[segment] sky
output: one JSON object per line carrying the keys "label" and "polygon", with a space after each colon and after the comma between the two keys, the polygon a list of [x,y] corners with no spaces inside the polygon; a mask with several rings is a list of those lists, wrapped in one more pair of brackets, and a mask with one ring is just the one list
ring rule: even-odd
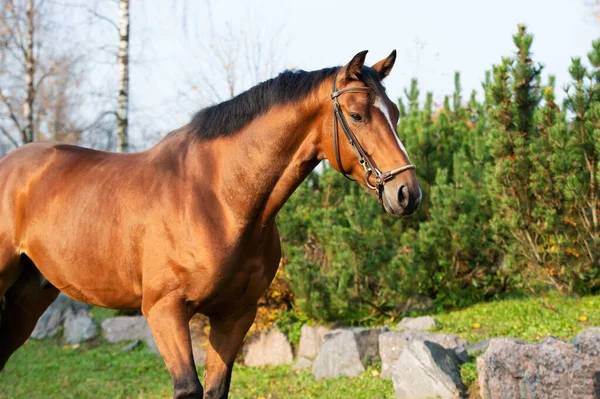
{"label": "sky", "polygon": [[[313,0],[291,1],[277,0],[192,0],[176,3],[172,0],[148,2],[133,0],[131,14],[132,59],[131,74],[132,115],[131,120],[134,132],[137,125],[163,134],[184,124],[195,111],[215,100],[204,95],[206,82],[221,80],[222,66],[209,49],[229,29],[239,36],[247,34],[274,45],[277,61],[273,73],[288,68],[311,70],[347,63],[359,50],[369,50],[366,63],[370,65],[385,57],[395,48],[399,54],[394,69],[385,82],[391,98],[400,97],[413,76],[417,78],[422,91],[434,91],[434,100],[441,101],[443,95],[453,93],[453,72],[461,71],[464,98],[475,88],[481,100],[481,84],[487,70],[515,52],[511,37],[522,22],[534,36],[533,59],[543,64],[545,78],[549,73],[556,75],[558,89],[568,81],[568,67],[573,56],[585,56],[591,47],[591,42],[600,36],[600,23],[596,22],[585,0],[440,0],[418,1],[394,0],[345,1]],[[252,79],[240,79],[239,89],[245,89],[253,83]]]}

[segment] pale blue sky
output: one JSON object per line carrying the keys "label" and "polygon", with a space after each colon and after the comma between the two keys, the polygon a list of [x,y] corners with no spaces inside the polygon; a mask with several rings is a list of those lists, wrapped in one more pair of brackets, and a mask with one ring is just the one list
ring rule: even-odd
{"label": "pale blue sky", "polygon": [[[391,97],[400,96],[412,77],[417,77],[422,90],[434,91],[436,100],[453,91],[453,71],[461,71],[465,98],[474,88],[480,93],[485,71],[504,56],[513,54],[512,36],[519,23],[526,23],[535,37],[533,48],[534,59],[545,64],[544,72],[555,74],[559,88],[568,80],[568,67],[572,56],[584,56],[590,49],[591,41],[600,36],[600,24],[596,23],[584,0],[493,0],[367,1],[348,0],[343,2],[320,0],[286,1],[218,0],[188,0],[186,8],[167,0],[157,1],[152,8],[145,2],[134,0],[132,8],[132,52],[134,60],[131,71],[132,103],[132,123],[152,120],[152,130],[166,132],[183,124],[191,114],[206,103],[200,100],[181,99],[180,93],[191,89],[190,77],[218,67],[211,65],[211,59],[202,58],[201,48],[210,44],[211,32],[222,33],[228,24],[261,33],[265,37],[273,36],[283,26],[280,56],[282,66],[310,70],[346,63],[358,51],[369,49],[367,63],[371,64],[388,55],[393,48],[398,51],[397,63],[386,84]],[[185,20],[187,33],[180,27]]]}

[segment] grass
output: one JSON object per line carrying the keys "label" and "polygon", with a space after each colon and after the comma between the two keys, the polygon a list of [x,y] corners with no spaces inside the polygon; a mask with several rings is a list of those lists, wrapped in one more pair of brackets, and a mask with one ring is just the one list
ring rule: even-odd
{"label": "grass", "polygon": [[[58,338],[41,341],[30,340],[10,360],[5,371],[0,374],[0,398],[170,398],[172,394],[170,378],[160,357],[149,353],[141,346],[129,352],[122,352],[122,345],[111,345],[101,340],[76,346],[62,346]],[[549,334],[568,340],[587,327],[600,326],[600,296],[577,298],[566,298],[556,293],[540,298],[516,298],[484,303],[460,310],[435,315],[441,327],[436,332],[459,335],[472,342],[496,336],[508,336],[530,341],[537,341]],[[230,398],[300,399],[325,397],[333,399],[354,398],[394,398],[391,380],[379,380],[376,369],[372,368],[359,377],[316,382],[309,371],[293,371],[290,366],[259,368],[235,366]],[[474,359],[461,367],[462,380],[476,393],[477,368]],[[113,311],[93,308],[92,313],[97,322],[114,315]],[[580,316],[585,316],[586,321],[581,321]],[[472,327],[477,322],[481,328]],[[199,376],[205,370],[199,368]]]}
{"label": "grass", "polygon": [[[57,339],[41,341],[30,340],[13,356],[0,376],[0,399],[35,398],[147,398],[152,399],[172,397],[171,380],[161,358],[148,352],[142,345],[131,352],[123,352],[120,345],[112,345],[102,342],[73,346],[60,346]],[[338,399],[349,398],[394,398],[391,380],[380,380],[374,368],[355,378],[342,378],[334,380],[315,381],[310,371],[295,371],[289,366],[259,368],[236,366],[232,382],[230,399],[261,398],[283,399],[324,398]],[[205,371],[200,367],[199,376]]]}
{"label": "grass", "polygon": [[[513,337],[527,341],[536,342],[549,335],[555,336],[564,340],[569,340],[587,327],[600,326],[600,295],[577,298],[573,297],[564,297],[554,291],[545,296],[537,298],[522,298],[498,300],[493,302],[479,304],[460,310],[434,315],[441,326],[438,332],[442,333],[459,335],[469,341],[473,342],[492,337]],[[478,328],[474,328],[474,324],[479,324]]]}

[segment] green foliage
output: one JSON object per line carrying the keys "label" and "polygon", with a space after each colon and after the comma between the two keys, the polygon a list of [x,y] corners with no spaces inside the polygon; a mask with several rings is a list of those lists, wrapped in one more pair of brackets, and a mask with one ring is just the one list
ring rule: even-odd
{"label": "green foliage", "polygon": [[[600,105],[596,79],[599,72],[588,72],[579,58],[574,58],[570,71],[573,81],[567,88],[568,95],[563,111],[555,104],[553,76],[545,87],[541,87],[539,76],[541,68],[532,61],[530,49],[533,38],[522,25],[514,39],[518,52],[514,60],[504,59],[502,64],[494,68],[493,78],[486,83],[487,106],[490,122],[489,144],[495,161],[489,169],[489,195],[494,213],[491,226],[496,234],[495,238],[503,250],[507,268],[528,286],[550,284],[557,289],[566,293],[589,293],[598,282],[598,227],[597,218],[599,193],[597,182],[598,150],[596,146],[595,126],[597,119],[595,111]],[[588,58],[592,64],[600,59],[600,43],[595,42]],[[570,112],[575,116],[571,122],[567,117]]]}
{"label": "green foliage", "polygon": [[561,108],[556,102],[554,76],[542,85],[541,75],[542,67],[532,59],[533,37],[520,25],[513,39],[517,51],[514,56],[504,58],[487,73],[483,85],[485,97],[480,103],[474,91],[466,102],[462,97],[459,73],[455,74],[455,92],[444,98],[443,106],[434,106],[432,93],[426,93],[423,100],[415,78],[398,103],[401,117],[397,132],[414,162],[424,198],[420,211],[412,218],[394,219],[382,213],[381,207],[355,184],[350,184],[329,168],[314,174],[301,186],[281,212],[279,219],[285,255],[289,260],[289,278],[299,306],[309,317],[325,321],[343,321],[352,324],[367,324],[399,316],[411,298],[427,296],[440,308],[463,306],[509,292],[543,292],[550,286],[565,294],[585,294],[600,289],[600,228],[599,224],[600,200],[600,40],[594,42],[587,58],[588,66],[579,58],[574,58],[569,71],[573,80],[566,87],[567,98]]}

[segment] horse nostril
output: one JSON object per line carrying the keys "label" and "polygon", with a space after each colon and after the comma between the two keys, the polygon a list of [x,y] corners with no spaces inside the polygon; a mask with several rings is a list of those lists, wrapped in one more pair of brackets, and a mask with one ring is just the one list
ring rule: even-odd
{"label": "horse nostril", "polygon": [[400,206],[404,208],[408,206],[409,200],[409,192],[407,187],[403,185],[404,186],[401,186],[398,192],[398,201]]}

